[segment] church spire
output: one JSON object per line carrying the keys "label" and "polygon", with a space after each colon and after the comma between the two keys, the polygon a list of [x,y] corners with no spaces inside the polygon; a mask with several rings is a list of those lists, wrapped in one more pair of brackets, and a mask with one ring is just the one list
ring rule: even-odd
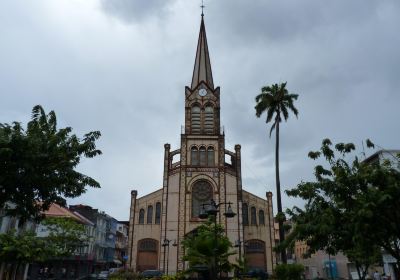
{"label": "church spire", "polygon": [[198,42],[197,48],[194,68],[191,86],[191,89],[194,89],[202,80],[212,89],[214,89],[211,67],[206,35],[203,12],[201,18],[201,23]]}

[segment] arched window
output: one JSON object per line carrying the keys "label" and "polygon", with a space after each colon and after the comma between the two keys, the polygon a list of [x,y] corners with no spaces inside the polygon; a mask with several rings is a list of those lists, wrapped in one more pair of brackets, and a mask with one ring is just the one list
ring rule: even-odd
{"label": "arched window", "polygon": [[251,225],[257,225],[256,214],[256,209],[255,207],[251,207]]}
{"label": "arched window", "polygon": [[199,152],[199,156],[200,166],[206,166],[206,149],[203,145],[201,148],[200,146]]}
{"label": "arched window", "polygon": [[213,189],[210,183],[204,180],[202,180],[194,183],[194,185],[192,189],[192,217],[198,217],[202,204],[208,204],[213,197]]}
{"label": "arched window", "polygon": [[150,252],[157,252],[157,241],[153,239],[143,239],[139,241],[138,251]]}
{"label": "arched window", "polygon": [[157,202],[156,205],[155,221],[155,224],[160,224],[161,214],[161,203],[159,202]]}
{"label": "arched window", "polygon": [[254,253],[258,252],[261,253],[265,252],[265,242],[261,240],[248,240],[246,244],[246,253]]}
{"label": "arched window", "polygon": [[243,225],[247,225],[249,224],[248,213],[248,207],[247,203],[243,203],[242,214],[243,218],[242,216],[243,220]]}
{"label": "arched window", "polygon": [[191,109],[191,126],[192,130],[191,132],[195,134],[199,134],[201,129],[201,112],[200,107],[199,107],[195,105]]}
{"label": "arched window", "polygon": [[214,148],[212,147],[208,147],[207,152],[207,166],[213,166],[215,165],[214,154]]}
{"label": "arched window", "polygon": [[144,219],[145,213],[144,209],[140,209],[139,214],[139,224],[144,224]]}
{"label": "arched window", "polygon": [[199,155],[198,148],[194,146],[191,149],[191,165],[199,165]]}
{"label": "arched window", "polygon": [[213,134],[214,132],[214,112],[213,107],[209,106],[207,106],[206,108],[205,106],[204,117],[204,132],[207,134]]}
{"label": "arched window", "polygon": [[259,210],[259,224],[261,225],[265,225],[265,219],[264,212],[263,210]]}
{"label": "arched window", "polygon": [[151,206],[148,206],[147,211],[147,224],[152,224],[153,210],[153,206],[149,205]]}

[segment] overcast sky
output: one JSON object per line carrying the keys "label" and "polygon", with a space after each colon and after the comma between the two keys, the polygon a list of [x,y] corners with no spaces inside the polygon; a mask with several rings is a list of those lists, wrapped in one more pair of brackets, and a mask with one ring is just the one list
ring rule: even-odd
{"label": "overcast sky", "polygon": [[[200,23],[200,0],[1,0],[0,8],[0,122],[28,122],[32,107],[37,104],[56,112],[60,127],[71,126],[79,137],[92,130],[101,130],[102,136],[97,146],[104,152],[102,156],[82,162],[79,169],[99,181],[102,189],[89,189],[86,194],[68,202],[90,204],[119,219],[129,219],[130,190],[137,189],[140,197],[162,186],[163,144],[170,143],[173,149],[179,148],[181,126],[184,121],[184,87],[190,84]],[[294,187],[301,181],[313,179],[313,162],[307,158],[308,151],[318,149],[323,138],[329,137],[334,141],[353,142],[361,148],[361,141],[369,138],[385,149],[400,148],[400,32],[400,0],[279,1],[257,0],[206,0],[205,20],[215,86],[221,86],[221,118],[225,129],[227,148],[233,150],[234,144],[242,144],[242,172],[244,188],[262,197],[269,191],[275,192],[274,161],[274,139],[267,138],[270,125],[255,117],[254,99],[263,85],[287,81],[288,90],[300,95],[296,104],[300,118],[291,117],[281,127],[281,182],[283,189]],[[283,197],[283,206],[290,207],[301,202]]]}

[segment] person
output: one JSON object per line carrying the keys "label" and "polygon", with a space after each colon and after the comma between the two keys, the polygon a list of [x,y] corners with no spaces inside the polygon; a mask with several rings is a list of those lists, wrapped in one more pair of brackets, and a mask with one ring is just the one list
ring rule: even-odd
{"label": "person", "polygon": [[374,280],[381,280],[381,276],[378,271],[375,271],[375,273],[373,275]]}

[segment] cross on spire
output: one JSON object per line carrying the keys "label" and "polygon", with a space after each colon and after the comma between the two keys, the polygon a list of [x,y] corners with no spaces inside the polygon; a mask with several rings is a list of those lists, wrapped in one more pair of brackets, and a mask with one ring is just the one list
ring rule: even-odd
{"label": "cross on spire", "polygon": [[201,6],[200,6],[202,10],[201,16],[204,16],[204,11],[203,13],[205,6],[203,0],[202,1]]}

